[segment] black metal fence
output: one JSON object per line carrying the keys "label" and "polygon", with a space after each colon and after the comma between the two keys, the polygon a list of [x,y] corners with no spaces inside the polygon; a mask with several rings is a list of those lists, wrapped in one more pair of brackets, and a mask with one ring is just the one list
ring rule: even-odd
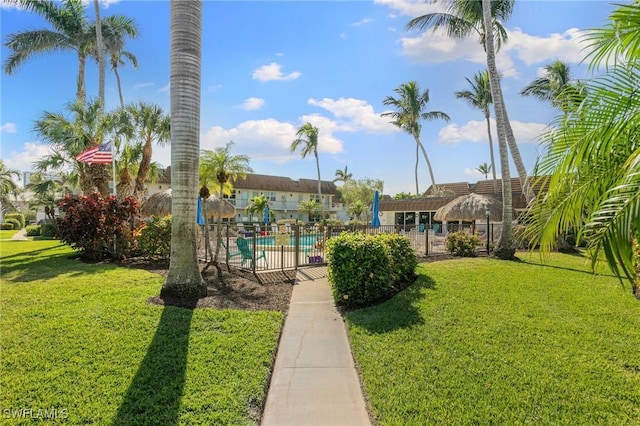
{"label": "black metal fence", "polygon": [[[371,234],[392,233],[406,235],[418,256],[427,256],[446,253],[445,241],[447,233],[461,230],[478,233],[480,239],[479,252],[492,247],[500,236],[501,224],[479,225],[456,224],[438,225],[385,225],[375,228],[368,226],[330,226],[313,224],[303,225],[296,224],[247,226],[227,224],[222,227],[222,250],[219,256],[227,265],[256,272],[295,269],[300,267],[322,265],[326,263],[324,248],[327,240],[342,233],[359,231]],[[210,237],[214,243],[216,236],[215,226],[210,226]],[[200,238],[199,251],[204,254],[204,239]]]}

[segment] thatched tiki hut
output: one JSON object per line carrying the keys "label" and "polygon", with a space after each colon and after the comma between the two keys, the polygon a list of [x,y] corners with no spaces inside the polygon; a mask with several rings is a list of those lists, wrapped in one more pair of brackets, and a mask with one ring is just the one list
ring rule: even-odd
{"label": "thatched tiki hut", "polygon": [[474,193],[470,193],[456,198],[436,211],[434,219],[440,221],[465,221],[474,222],[477,220],[486,220],[488,211],[490,220],[492,222],[502,222],[502,211],[503,207],[502,202],[497,199]]}
{"label": "thatched tiki hut", "polygon": [[[165,216],[171,214],[172,202],[172,189],[168,189],[157,193],[149,197],[143,204],[140,211],[142,217],[157,216]],[[222,204],[222,218],[231,218],[235,217],[235,206],[229,202],[216,196],[212,195],[207,199],[206,206],[207,219],[216,219],[219,211],[220,202]]]}

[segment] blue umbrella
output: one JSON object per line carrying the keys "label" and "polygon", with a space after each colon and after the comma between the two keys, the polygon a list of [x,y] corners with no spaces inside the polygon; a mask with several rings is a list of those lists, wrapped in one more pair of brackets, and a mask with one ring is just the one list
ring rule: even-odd
{"label": "blue umbrella", "polygon": [[268,206],[265,206],[263,210],[263,222],[264,224],[268,224],[269,222],[269,210]]}
{"label": "blue umbrella", "polygon": [[203,214],[202,203],[202,198],[198,196],[197,203],[197,224],[200,225],[205,225],[205,222]]}
{"label": "blue umbrella", "polygon": [[379,217],[379,192],[376,190],[374,194],[373,209],[373,215],[371,224],[372,228],[377,228],[381,225]]}

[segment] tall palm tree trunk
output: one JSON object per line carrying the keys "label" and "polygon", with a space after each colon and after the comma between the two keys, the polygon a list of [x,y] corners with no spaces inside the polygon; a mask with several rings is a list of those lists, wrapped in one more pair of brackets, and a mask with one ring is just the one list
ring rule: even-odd
{"label": "tall palm tree trunk", "polygon": [[321,177],[320,173],[319,160],[317,151],[314,152],[314,153],[316,161],[317,170],[318,182],[318,193],[320,206],[321,218],[324,219],[324,208],[322,199],[321,186]]}
{"label": "tall palm tree trunk", "polygon": [[86,56],[83,52],[78,52],[78,72],[77,81],[76,98],[78,102],[84,105],[86,101],[85,75],[86,73]]}
{"label": "tall palm tree trunk", "polygon": [[171,63],[170,67],[171,105],[171,179],[173,188],[172,201],[172,228],[170,262],[168,274],[161,291],[161,296],[171,296],[187,299],[191,299],[205,296],[207,289],[201,274],[197,257],[196,238],[196,212],[199,152],[201,69],[202,7],[202,1],[171,1]]}
{"label": "tall palm tree trunk", "polygon": [[114,74],[116,78],[118,94],[121,107],[124,108],[124,103],[121,85],[121,81],[117,66],[114,66],[113,69]]}
{"label": "tall palm tree trunk", "polygon": [[143,148],[142,156],[141,160],[136,177],[135,185],[134,190],[134,196],[140,204],[146,196],[145,181],[151,166],[152,148],[152,140],[148,137]]}
{"label": "tall palm tree trunk", "polygon": [[414,137],[417,144],[420,148],[422,152],[427,165],[432,184],[432,187],[434,192],[434,196],[437,191],[436,182],[434,176],[431,164],[428,156],[423,144],[422,144],[418,135],[414,133]]}
{"label": "tall palm tree trunk", "polygon": [[523,193],[528,203],[532,201],[536,197],[530,186],[525,168],[511,127],[506,108],[504,105],[504,99],[501,99],[504,118],[505,128],[507,141],[510,152],[517,170]]}
{"label": "tall palm tree trunk", "polygon": [[[515,248],[513,240],[513,235],[512,222],[513,218],[511,181],[509,167],[509,159],[507,149],[507,135],[505,119],[507,116],[504,110],[504,103],[496,64],[495,51],[493,36],[493,31],[486,31],[485,37],[487,62],[490,79],[490,83],[497,124],[499,149],[501,166],[503,202],[502,232],[495,253],[497,257],[507,260],[512,259],[515,253]],[[482,0],[483,14],[485,28],[493,29],[490,5],[490,0]]]}
{"label": "tall palm tree trunk", "polygon": [[96,50],[99,68],[99,91],[98,98],[100,101],[102,106],[102,110],[104,110],[105,104],[105,71],[106,73],[105,58],[104,47],[102,35],[102,28],[100,14],[99,0],[93,0],[96,20],[95,24],[96,28],[96,44],[97,42]]}
{"label": "tall palm tree trunk", "polygon": [[490,114],[488,110],[485,112],[485,116],[487,125],[488,138],[490,151],[490,155],[491,165],[493,177],[493,186],[494,194],[498,193],[497,183],[496,170],[496,166],[494,156],[494,152],[492,136],[490,125]]}
{"label": "tall palm tree trunk", "polygon": [[418,166],[419,168],[419,146],[420,145],[416,144],[416,158],[414,172],[415,176],[416,196],[418,197],[420,196],[419,189]]}

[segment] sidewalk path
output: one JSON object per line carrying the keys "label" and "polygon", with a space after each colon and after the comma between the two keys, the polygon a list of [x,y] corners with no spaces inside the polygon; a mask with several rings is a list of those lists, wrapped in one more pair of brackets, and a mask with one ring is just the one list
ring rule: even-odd
{"label": "sidewalk path", "polygon": [[15,240],[28,240],[26,232],[26,229],[22,229],[13,235],[12,239]]}
{"label": "sidewalk path", "polygon": [[289,309],[279,345],[262,421],[263,426],[341,425],[356,426],[371,424],[348,341],[344,322],[335,307],[327,277],[327,267],[318,267],[298,270]]}

